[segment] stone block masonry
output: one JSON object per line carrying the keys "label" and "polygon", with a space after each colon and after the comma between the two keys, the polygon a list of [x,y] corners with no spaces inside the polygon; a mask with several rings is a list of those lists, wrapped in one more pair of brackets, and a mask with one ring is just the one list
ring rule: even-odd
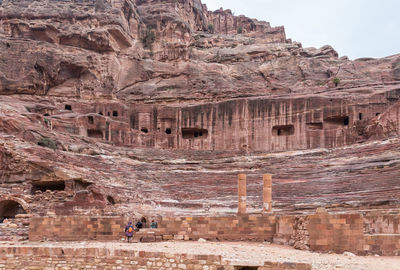
{"label": "stone block masonry", "polygon": [[[375,219],[367,218],[359,213],[336,214],[320,213],[315,215],[303,216],[247,215],[212,217],[165,217],[159,220],[159,229],[144,229],[134,235],[136,240],[144,242],[149,242],[175,240],[197,240],[201,238],[213,241],[267,241],[285,245],[291,245],[301,249],[309,249],[313,251],[342,253],[347,251],[362,255],[367,254],[392,255],[400,255],[400,234],[394,233],[398,230],[393,230],[393,225],[389,226],[391,231],[379,231],[373,234],[365,232],[365,228],[372,228],[380,226],[382,218],[376,212]],[[38,217],[32,218],[30,226],[29,239],[33,241],[45,240],[50,241],[115,241],[124,238],[124,228],[127,220],[120,217],[90,217],[68,216],[56,216],[54,217]],[[386,220],[397,222],[398,215],[391,215],[389,220],[385,215]]]}
{"label": "stone block masonry", "polygon": [[[241,269],[247,265],[237,265],[236,263],[224,260],[221,256],[211,255],[174,254],[159,252],[150,252],[121,249],[95,248],[72,248],[50,247],[42,247],[31,246],[27,247],[0,247],[0,270],[10,269],[27,270],[61,269],[65,270],[76,269],[145,269],[153,270],[160,269],[213,270],[230,270]],[[260,265],[258,269],[267,270],[311,270],[311,265],[304,263],[288,263],[266,262]]]}
{"label": "stone block masonry", "polygon": [[[275,234],[276,226],[276,217],[269,215],[242,215],[240,216],[212,217],[169,217],[163,218],[159,223],[159,228],[146,235],[147,241],[156,241],[156,239],[165,240],[169,240],[173,239],[180,240],[195,240],[202,238],[211,240],[262,241],[272,241]],[[106,241],[119,240],[124,237],[124,230],[127,220],[119,217],[94,217],[72,216],[57,216],[53,217],[38,217],[32,218],[29,235],[31,241],[47,240],[62,241],[97,240]]]}
{"label": "stone block masonry", "polygon": [[365,235],[365,240],[363,249],[365,253],[370,254],[377,254],[383,256],[400,256],[400,234],[383,234],[381,235]]}
{"label": "stone block masonry", "polygon": [[238,177],[238,214],[244,214],[246,213],[247,201],[246,176],[245,174],[239,174]]}
{"label": "stone block masonry", "polygon": [[264,174],[263,177],[263,211],[266,212],[272,212],[272,175],[270,174]]}
{"label": "stone block masonry", "polygon": [[368,212],[363,215],[364,223],[364,238],[365,240],[363,250],[368,254],[376,254],[386,256],[400,256],[400,213],[397,211],[391,211],[387,213],[383,214],[378,211],[371,211],[373,212]]}
{"label": "stone block masonry", "polygon": [[310,237],[310,249],[314,251],[320,251],[327,252],[332,251],[338,253],[342,253],[345,251],[360,252],[363,248],[363,220],[361,214],[339,214],[335,215],[323,214],[310,215],[309,218],[308,230]]}
{"label": "stone block masonry", "polygon": [[215,217],[189,217],[163,218],[160,223],[159,232],[163,235],[180,235],[183,240],[186,237],[192,240],[196,240],[200,238],[204,238],[209,240],[252,241],[272,241],[276,231],[276,217],[271,215],[241,215],[237,216]]}
{"label": "stone block masonry", "polygon": [[381,212],[377,211],[371,211],[373,212],[368,212],[363,215],[364,221],[364,233],[369,234],[400,234],[400,213],[397,211],[393,211],[389,213],[382,214]]}
{"label": "stone block masonry", "polygon": [[92,240],[107,241],[118,240],[124,237],[124,229],[127,221],[119,217],[95,217],[73,216],[56,216],[54,217],[35,217],[31,219],[29,234],[29,240],[34,241],[46,240],[61,241],[71,241]]}

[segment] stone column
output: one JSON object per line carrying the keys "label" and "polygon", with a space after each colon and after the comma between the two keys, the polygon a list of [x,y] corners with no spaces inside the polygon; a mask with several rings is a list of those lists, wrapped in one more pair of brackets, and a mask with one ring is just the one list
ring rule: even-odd
{"label": "stone column", "polygon": [[244,174],[239,174],[238,177],[238,214],[245,214],[246,212],[246,202],[247,198],[246,181],[246,175]]}
{"label": "stone column", "polygon": [[264,174],[263,177],[263,212],[272,212],[272,175],[270,174]]}

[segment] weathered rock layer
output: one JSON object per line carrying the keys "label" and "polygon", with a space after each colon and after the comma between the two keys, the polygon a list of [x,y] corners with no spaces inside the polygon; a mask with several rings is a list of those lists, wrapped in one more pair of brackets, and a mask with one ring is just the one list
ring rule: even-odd
{"label": "weathered rock layer", "polygon": [[[228,10],[209,11],[199,0],[111,0],[39,1],[3,0],[0,4],[0,193],[4,202],[0,213],[4,216],[29,213],[42,215],[91,213],[95,214],[176,213],[202,214],[211,211],[218,213],[236,212],[237,203],[236,175],[243,172],[249,175],[248,193],[252,210],[261,208],[262,173],[274,173],[273,196],[275,210],[287,211],[310,209],[323,205],[338,208],[389,207],[399,204],[400,186],[398,182],[400,118],[400,55],[379,59],[360,59],[353,61],[339,56],[332,47],[303,48],[301,44],[287,39],[283,27],[272,27],[269,23],[241,16],[235,16]],[[15,203],[23,206],[14,209]]]}

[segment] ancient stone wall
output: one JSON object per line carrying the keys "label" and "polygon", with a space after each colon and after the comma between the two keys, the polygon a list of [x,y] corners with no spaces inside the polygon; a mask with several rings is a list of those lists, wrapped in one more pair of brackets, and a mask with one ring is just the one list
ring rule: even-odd
{"label": "ancient stone wall", "polygon": [[346,251],[354,252],[356,253],[363,250],[363,220],[361,214],[338,214],[334,215],[324,214],[309,215],[308,231],[310,236],[309,245],[310,243],[310,250],[315,251],[322,251],[324,252],[333,251],[337,253],[342,253]]}
{"label": "ancient stone wall", "polygon": [[272,241],[276,231],[276,216],[250,215],[238,215],[240,216],[220,217],[206,217],[164,218],[160,221],[159,228],[160,233],[172,237],[184,239],[191,239],[196,240],[200,238],[203,238],[211,240],[239,240]]}
{"label": "ancient stone wall", "polygon": [[296,222],[298,218],[299,217],[293,216],[280,216],[276,218],[276,232],[274,236],[273,241],[274,243],[286,245],[289,244],[294,245],[290,242],[293,236],[296,232]]}
{"label": "ancient stone wall", "polygon": [[95,217],[73,216],[56,216],[54,217],[35,217],[31,219],[29,234],[29,239],[32,241],[46,240],[59,241],[71,241],[94,240],[106,241],[119,240],[124,237],[124,229],[127,222],[123,218],[115,217]]}
{"label": "ancient stone wall", "polygon": [[5,194],[1,194],[0,199],[0,241],[13,241],[24,240],[28,239],[28,235],[30,219],[31,215],[30,214],[31,208],[25,200],[23,196],[16,197]]}
{"label": "ancient stone wall", "polygon": [[390,211],[387,213],[383,213],[383,214],[378,211],[374,211],[372,212],[368,212],[363,215],[364,231],[364,245],[363,252],[370,254],[375,254],[387,256],[400,256],[400,214],[396,211]]}
{"label": "ancient stone wall", "polygon": [[[189,217],[163,218],[159,223],[159,228],[154,230],[149,234],[143,233],[139,234],[145,236],[147,241],[168,240],[174,239],[179,240],[195,240],[202,238],[213,240],[243,240],[272,241],[275,231],[276,221],[276,216],[260,216],[244,215],[238,217],[234,216],[226,217]],[[76,241],[84,239],[87,240],[119,240],[124,237],[124,230],[127,220],[119,217],[95,217],[73,216],[57,216],[53,217],[38,217],[32,218],[30,226],[29,239],[35,241],[46,239],[52,241]]]}
{"label": "ancient stone wall", "polygon": [[15,218],[2,220],[0,223],[0,241],[16,241],[27,240],[28,238],[29,228],[29,224],[30,220],[28,215],[20,214]]}
{"label": "ancient stone wall", "polygon": [[[209,240],[232,241],[267,241],[285,245],[291,245],[299,249],[309,249],[313,251],[342,253],[346,251],[362,254],[400,255],[400,234],[394,232],[383,234],[364,234],[363,225],[363,216],[359,214],[333,214],[321,213],[308,216],[294,216],[248,215],[217,217],[167,217],[159,220],[159,229],[143,229],[134,235],[135,240],[147,242],[174,240],[196,240],[202,238]],[[110,240],[121,240],[124,236],[124,228],[127,222],[124,218],[68,216],[58,217],[40,217],[32,218],[30,226],[29,239],[35,241],[43,240],[54,241]],[[380,218],[376,212],[375,218],[388,220],[381,212]],[[397,217],[391,217],[394,221]]]}
{"label": "ancient stone wall", "polygon": [[376,254],[386,256],[400,256],[400,234],[382,234],[380,235],[365,235],[364,238],[365,241],[362,253],[367,254]]}
{"label": "ancient stone wall", "polygon": [[[74,269],[147,269],[151,270],[164,269],[199,269],[222,270],[230,270],[241,269],[247,265],[237,265],[237,263],[223,260],[221,256],[211,255],[181,254],[174,254],[159,252],[149,252],[133,250],[98,248],[77,248],[45,247],[28,246],[24,247],[0,247],[0,270],[11,269],[63,269],[67,270]],[[311,270],[311,265],[304,263],[287,263],[265,262],[260,264],[258,269],[267,270]]]}
{"label": "ancient stone wall", "polygon": [[295,220],[293,227],[293,232],[291,237],[289,241],[289,244],[293,246],[294,248],[302,250],[309,250],[310,246],[309,244],[310,236],[309,232],[307,228],[308,228],[309,221],[308,216],[297,216],[296,215]]}
{"label": "ancient stone wall", "polygon": [[212,269],[216,269],[222,265],[220,256],[206,255],[172,254],[167,254],[159,252],[149,252],[129,250],[112,250],[101,248],[47,248],[43,247],[35,248],[23,247],[25,248],[0,248],[0,269],[33,269],[31,268],[40,269],[47,268],[56,269],[60,268],[64,269],[89,268],[96,267],[96,269],[114,269],[114,267],[121,267],[118,269],[159,269],[163,267],[177,269],[185,269],[188,267],[201,267],[206,266]]}
{"label": "ancient stone wall", "polygon": [[400,234],[400,213],[388,213],[383,215],[379,212],[371,212],[363,215],[364,223],[364,234]]}

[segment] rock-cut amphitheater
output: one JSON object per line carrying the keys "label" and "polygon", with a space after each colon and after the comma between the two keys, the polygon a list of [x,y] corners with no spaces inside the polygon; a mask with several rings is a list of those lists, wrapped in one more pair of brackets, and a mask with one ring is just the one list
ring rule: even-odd
{"label": "rock-cut amphitheater", "polygon": [[[267,22],[235,15],[228,9],[210,10],[199,0],[0,0],[0,269],[143,269],[234,270],[247,269],[272,270],[347,269],[400,270],[400,54],[379,59],[367,58],[352,60],[341,56],[329,45],[319,48],[306,48],[286,36],[284,27],[273,27]],[[124,229],[127,221],[146,220],[144,228],[135,233],[133,243],[126,243]],[[158,229],[148,228],[152,219],[158,222]]]}

